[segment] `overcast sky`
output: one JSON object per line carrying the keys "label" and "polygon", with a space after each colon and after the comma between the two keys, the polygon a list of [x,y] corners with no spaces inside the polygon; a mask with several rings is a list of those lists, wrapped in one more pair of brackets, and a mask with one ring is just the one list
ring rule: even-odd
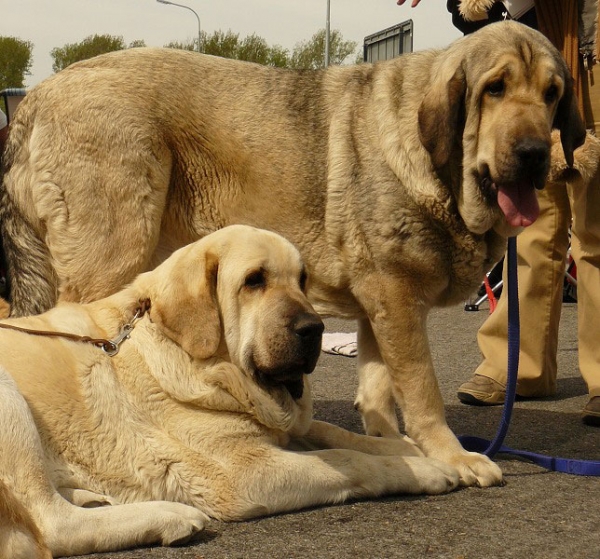
{"label": "overcast sky", "polygon": [[[154,0],[11,0],[3,0],[3,8],[0,12],[0,36],[13,36],[34,43],[32,75],[26,78],[26,86],[32,86],[52,74],[52,60],[49,53],[53,48],[80,41],[92,34],[107,34],[122,37],[127,44],[138,39],[144,40],[147,46],[161,46],[172,41],[185,41],[198,36],[198,23],[193,13],[185,9],[158,3]],[[265,38],[270,45],[278,44],[291,50],[298,41],[308,40],[319,28],[325,28],[327,0],[175,0],[197,11],[200,18],[202,30],[208,32],[231,29],[242,37],[254,33]],[[361,46],[365,36],[410,19],[414,21],[414,50],[444,46],[459,36],[459,32],[452,27],[445,0],[423,0],[417,8],[410,8],[410,0],[404,6],[398,7],[395,0],[330,0],[331,12],[331,28],[340,30],[344,39],[357,41]]]}

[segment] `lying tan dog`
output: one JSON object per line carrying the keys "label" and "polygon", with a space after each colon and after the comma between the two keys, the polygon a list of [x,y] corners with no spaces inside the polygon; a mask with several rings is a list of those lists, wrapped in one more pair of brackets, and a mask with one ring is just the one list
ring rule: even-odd
{"label": "lying tan dog", "polygon": [[551,128],[558,127],[568,165],[585,134],[573,100],[570,74],[559,54],[542,35],[513,21],[491,25],[443,50],[416,53],[375,65],[364,64],[312,72],[291,72],[169,49],[131,49],[75,64],[31,90],[13,119],[6,155],[7,170],[0,210],[15,316],[48,310],[58,299],[87,302],[111,294],[179,247],[225,225],[240,222],[278,231],[299,247],[309,272],[308,296],[319,313],[357,319],[360,386],[356,401],[368,434],[394,436],[399,432],[394,402],[401,404],[406,430],[426,454],[458,467],[465,485],[490,485],[502,482],[501,470],[484,456],[465,452],[447,425],[427,342],[426,321],[430,307],[464,301],[503,253],[506,237],[536,219],[538,208],[534,188],[543,186],[548,172]]}
{"label": "lying tan dog", "polygon": [[[13,327],[89,336],[85,340],[40,335],[0,327],[0,476],[31,514],[53,555],[74,555],[154,543],[181,543],[202,529],[208,517],[226,520],[241,520],[315,505],[393,493],[442,493],[457,487],[460,475],[454,468],[424,456],[411,441],[360,436],[311,418],[311,395],[305,375],[313,371],[319,353],[323,324],[304,295],[306,275],[298,250],[278,235],[244,226],[230,226],[180,250],[153,271],[139,276],[130,287],[104,300],[85,305],[62,303],[41,316],[3,321]],[[0,534],[10,535],[0,540],[0,557],[16,558],[26,541],[34,546],[34,538],[24,539],[27,529],[7,524],[6,516],[0,514]],[[129,337],[113,344],[121,332],[129,332]],[[84,510],[86,504],[113,504]]]}

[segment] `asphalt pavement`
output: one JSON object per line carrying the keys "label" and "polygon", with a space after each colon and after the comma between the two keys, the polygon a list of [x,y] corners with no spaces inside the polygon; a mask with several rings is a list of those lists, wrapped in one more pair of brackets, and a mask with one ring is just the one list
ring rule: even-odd
{"label": "asphalt pavement", "polygon": [[[179,548],[148,548],[116,553],[87,556],[99,559],[185,559],[390,558],[425,558],[480,559],[491,558],[600,559],[600,479],[550,472],[530,463],[498,455],[497,460],[505,475],[506,485],[502,487],[461,489],[444,496],[391,497],[318,508],[241,523],[212,522],[197,543]],[[555,397],[516,403],[506,444],[514,448],[563,457],[600,460],[600,427],[583,426],[579,415],[587,400],[585,387],[577,367],[577,304],[564,304],[560,332],[558,393]],[[429,321],[430,340],[440,386],[445,399],[448,422],[456,433],[493,437],[502,412],[501,407],[485,408],[465,406],[456,397],[456,388],[471,375],[480,359],[475,335],[488,313],[487,306],[483,304],[479,312],[465,312],[461,306],[434,310]],[[316,417],[361,433],[360,417],[352,406],[357,380],[355,359],[323,354],[312,377]],[[354,323],[327,319],[327,331],[353,331]]]}

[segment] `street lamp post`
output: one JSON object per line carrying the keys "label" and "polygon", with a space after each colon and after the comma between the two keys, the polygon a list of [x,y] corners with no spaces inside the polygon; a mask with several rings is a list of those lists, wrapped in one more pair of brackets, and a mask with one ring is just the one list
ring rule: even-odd
{"label": "street lamp post", "polygon": [[330,57],[330,0],[327,0],[326,22],[325,35],[325,67],[329,67]]}
{"label": "street lamp post", "polygon": [[200,18],[197,12],[188,6],[169,1],[170,0],[155,0],[159,3],[167,5],[171,5],[189,10],[196,16],[198,23],[198,52],[202,51],[201,50],[201,25]]}

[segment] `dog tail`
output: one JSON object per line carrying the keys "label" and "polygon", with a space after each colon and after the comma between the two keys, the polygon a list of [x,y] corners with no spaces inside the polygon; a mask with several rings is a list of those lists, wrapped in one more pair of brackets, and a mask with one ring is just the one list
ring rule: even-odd
{"label": "dog tail", "polygon": [[24,316],[43,313],[55,305],[58,297],[58,278],[52,264],[51,256],[45,244],[19,209],[7,191],[4,181],[5,175],[10,167],[10,152],[6,151],[5,158],[6,167],[0,164],[0,239],[3,247],[4,265],[6,272],[6,284],[3,296],[9,300],[11,316]]}

